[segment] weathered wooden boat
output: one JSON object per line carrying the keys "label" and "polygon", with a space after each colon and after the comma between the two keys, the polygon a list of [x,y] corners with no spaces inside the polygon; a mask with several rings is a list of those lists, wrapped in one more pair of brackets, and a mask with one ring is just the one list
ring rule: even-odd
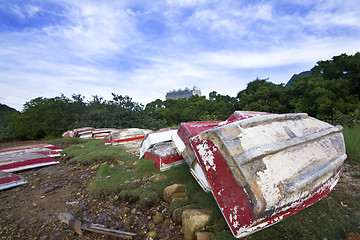
{"label": "weathered wooden boat", "polygon": [[92,130],[92,138],[95,139],[105,139],[106,136],[110,133],[114,131],[116,131],[119,129],[107,128],[103,128],[99,129],[96,129]]}
{"label": "weathered wooden boat", "polygon": [[93,135],[92,132],[94,131],[91,129],[87,130],[83,130],[78,132],[77,135],[78,138],[87,139],[91,139]]}
{"label": "weathered wooden boat", "polygon": [[0,171],[11,172],[19,171],[33,168],[45,166],[60,163],[53,157],[57,157],[61,156],[61,149],[53,145],[47,144],[40,144],[38,145],[32,145],[15,147],[3,149],[0,150]]}
{"label": "weathered wooden boat", "polygon": [[[115,131],[111,132],[108,140],[111,144],[112,145],[117,145],[133,141],[139,141],[144,139],[145,135],[153,131],[152,130],[135,128],[128,128],[126,129],[122,129]],[[105,139],[105,143],[106,145],[106,141]]]}
{"label": "weathered wooden boat", "polygon": [[84,127],[82,128],[77,128],[73,130],[73,137],[79,137],[83,134],[87,134],[94,128],[90,127]]}
{"label": "weathered wooden boat", "polygon": [[116,131],[119,129],[109,128],[101,128],[97,129],[90,127],[85,127],[83,128],[79,128],[71,130],[69,130],[63,133],[62,136],[63,138],[74,137],[82,138],[87,139],[103,139],[110,133],[114,131]]}
{"label": "weathered wooden boat", "polygon": [[225,219],[235,237],[240,238],[272,225],[320,200],[333,190],[340,177],[343,162],[346,158],[344,141],[341,126],[334,126],[311,117],[306,114],[290,114],[246,113],[246,117],[242,118],[242,112],[237,112],[231,119],[221,123],[214,123],[213,128],[210,123],[189,123],[181,125],[178,133],[173,139],[178,150],[183,155],[193,174],[203,188],[212,192]]}
{"label": "weathered wooden boat", "polygon": [[225,123],[221,121],[204,121],[202,122],[189,122],[181,123],[179,128],[176,134],[172,135],[172,139],[173,143],[179,154],[183,157],[185,161],[190,167],[190,172],[197,181],[204,191],[208,192],[211,191],[211,187],[206,179],[205,175],[197,160],[195,155],[190,145],[190,138],[195,136],[204,131],[218,126],[220,124]]}
{"label": "weathered wooden boat", "polygon": [[62,138],[67,138],[74,137],[74,131],[72,130],[68,130],[62,134]]}
{"label": "weathered wooden boat", "polygon": [[13,147],[5,148],[0,149],[0,154],[5,152],[9,152],[25,150],[29,150],[34,149],[32,150],[38,151],[38,149],[45,149],[60,152],[63,150],[54,145],[50,144],[34,144],[36,145],[31,145],[17,146]]}
{"label": "weathered wooden boat", "polygon": [[28,183],[27,182],[26,180],[25,180],[20,176],[10,173],[2,171],[0,171],[0,190],[2,190],[13,187]]}
{"label": "weathered wooden boat", "polygon": [[155,144],[163,142],[171,141],[171,137],[175,134],[177,133],[178,129],[177,127],[172,127],[174,128],[164,128],[157,131],[151,132],[145,135],[144,139],[142,141],[140,148],[140,158],[144,156],[148,149]]}
{"label": "weathered wooden boat", "polygon": [[174,166],[176,166],[180,164],[184,161],[182,156],[179,155],[171,141],[165,141],[167,142],[162,142],[154,144],[148,149],[145,153],[144,159],[150,159],[155,160],[155,165],[160,171],[164,171],[169,169]]}

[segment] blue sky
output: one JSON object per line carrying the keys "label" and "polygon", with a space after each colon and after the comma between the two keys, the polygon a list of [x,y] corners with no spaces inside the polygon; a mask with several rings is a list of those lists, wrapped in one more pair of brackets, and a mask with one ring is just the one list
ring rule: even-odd
{"label": "blue sky", "polygon": [[70,98],[72,94],[81,94],[88,99],[97,94],[105,99],[111,100],[111,93],[131,96],[134,101],[146,104],[159,98],[164,100],[166,92],[175,89],[198,86],[206,97],[210,91],[216,91],[220,94],[234,96],[246,87],[247,83],[257,78],[266,78],[275,83],[286,83],[292,75],[310,69],[320,60],[328,60],[337,55],[344,53],[352,55],[360,50],[360,0],[290,0],[286,1],[274,0],[267,1],[249,0],[177,0],[151,1],[123,0],[119,1],[47,0],[0,0],[0,103],[21,110],[25,102],[37,97],[54,97],[63,94]]}

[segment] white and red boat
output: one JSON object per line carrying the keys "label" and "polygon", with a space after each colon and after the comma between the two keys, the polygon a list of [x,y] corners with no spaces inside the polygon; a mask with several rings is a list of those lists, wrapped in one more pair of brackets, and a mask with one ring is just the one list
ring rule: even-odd
{"label": "white and red boat", "polygon": [[22,170],[28,169],[45,166],[60,163],[54,157],[60,157],[62,149],[50,144],[39,144],[37,145],[31,145],[14,147],[10,148],[0,149],[0,171],[10,172],[14,172]]}
{"label": "white and red boat", "polygon": [[144,156],[147,151],[152,145],[163,142],[171,141],[171,137],[175,134],[177,133],[178,129],[177,127],[172,127],[174,128],[164,128],[157,131],[151,132],[145,135],[140,147],[140,158]]}
{"label": "white and red boat", "polygon": [[2,190],[17,186],[28,183],[27,182],[27,181],[22,178],[21,176],[15,175],[15,174],[2,171],[0,171],[0,190]]}
{"label": "white and red boat", "polygon": [[108,128],[103,128],[99,129],[96,129],[92,130],[92,138],[95,139],[105,139],[106,136],[110,133],[116,131],[118,131],[118,129]]}
{"label": "white and red boat", "polygon": [[211,191],[226,221],[235,237],[240,238],[272,225],[297,212],[315,203],[332,191],[339,180],[343,163],[346,158],[345,147],[341,126],[334,126],[311,117],[304,113],[294,114],[273,114],[267,113],[237,111],[224,122],[204,122],[182,123],[179,128],[177,134],[172,136],[174,144],[189,166],[192,174],[205,191]]}
{"label": "white and red boat", "polygon": [[174,166],[176,166],[180,164],[184,161],[182,156],[178,154],[178,153],[173,145],[172,141],[169,141],[165,142],[157,143],[153,145],[147,150],[145,154],[144,159],[150,159],[155,160],[155,165],[160,171],[164,171],[169,169]]}
{"label": "white and red boat", "polygon": [[136,141],[142,141],[148,133],[152,132],[152,130],[143,129],[135,128],[129,128],[125,129],[121,129],[116,131],[111,132],[105,139],[105,143],[106,145],[107,141],[112,145],[118,145],[129,142]]}

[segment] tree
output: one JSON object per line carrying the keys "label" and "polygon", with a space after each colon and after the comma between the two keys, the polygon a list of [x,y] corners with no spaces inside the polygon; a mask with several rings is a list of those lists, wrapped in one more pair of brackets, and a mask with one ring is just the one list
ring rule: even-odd
{"label": "tree", "polygon": [[239,109],[243,110],[254,111],[259,111],[275,113],[284,113],[292,111],[289,107],[289,97],[287,93],[288,89],[282,84],[277,85],[268,81],[268,79],[260,79],[256,79],[248,84],[246,89],[238,93],[237,98],[239,102]]}
{"label": "tree", "polygon": [[6,105],[2,104],[0,104],[0,140],[5,140],[13,138],[13,135],[9,126],[10,124],[9,120],[12,115],[20,113],[17,110]]}

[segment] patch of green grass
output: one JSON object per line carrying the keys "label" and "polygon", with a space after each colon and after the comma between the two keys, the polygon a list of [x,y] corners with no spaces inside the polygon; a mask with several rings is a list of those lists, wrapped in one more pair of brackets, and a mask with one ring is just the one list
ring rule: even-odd
{"label": "patch of green grass", "polygon": [[118,165],[113,165],[103,164],[99,167],[96,178],[91,182],[88,188],[90,193],[91,194],[96,197],[103,197],[122,191],[120,190],[135,188],[136,186],[132,181],[134,180],[133,171],[132,169],[128,167],[124,164]]}
{"label": "patch of green grass", "polygon": [[46,140],[47,143],[55,145],[63,144],[67,144],[69,145],[85,143],[89,141],[88,139],[75,138],[73,137],[71,138],[60,138],[50,139]]}
{"label": "patch of green grass", "polygon": [[360,124],[357,124],[352,127],[345,127],[343,131],[343,133],[346,145],[346,150],[348,157],[347,161],[353,164],[355,164],[360,165]]}
{"label": "patch of green grass", "polygon": [[282,239],[286,238],[295,239],[345,239],[345,234],[348,232],[358,232],[359,222],[360,207],[358,203],[360,198],[336,189],[326,197],[308,208],[293,215],[285,219],[281,222],[269,228],[263,230],[250,236],[249,239]]}
{"label": "patch of green grass", "polygon": [[144,188],[131,188],[129,189],[125,189],[120,192],[119,196],[120,198],[125,200],[128,202],[138,202],[140,208],[146,208],[154,206],[154,205],[159,199],[159,195],[157,192],[150,189]]}
{"label": "patch of green grass", "polygon": [[105,143],[101,140],[90,140],[82,144],[73,145],[63,151],[70,163],[78,163],[86,165],[87,164],[116,161],[120,160],[124,162],[134,162],[134,157],[127,153],[123,148],[116,146],[108,146],[103,144]]}
{"label": "patch of green grass", "polygon": [[[150,206],[159,199],[159,193],[151,188],[149,187],[142,187],[143,180],[159,172],[156,168],[153,161],[140,159],[126,152],[123,152],[116,156],[118,159],[115,165],[103,164],[99,167],[96,178],[91,182],[88,188],[91,195],[98,198],[118,194],[120,198],[130,202],[138,202],[140,207],[146,208]],[[114,147],[110,146],[108,151],[124,151],[124,149],[120,147]],[[101,156],[108,156],[105,151]]]}

